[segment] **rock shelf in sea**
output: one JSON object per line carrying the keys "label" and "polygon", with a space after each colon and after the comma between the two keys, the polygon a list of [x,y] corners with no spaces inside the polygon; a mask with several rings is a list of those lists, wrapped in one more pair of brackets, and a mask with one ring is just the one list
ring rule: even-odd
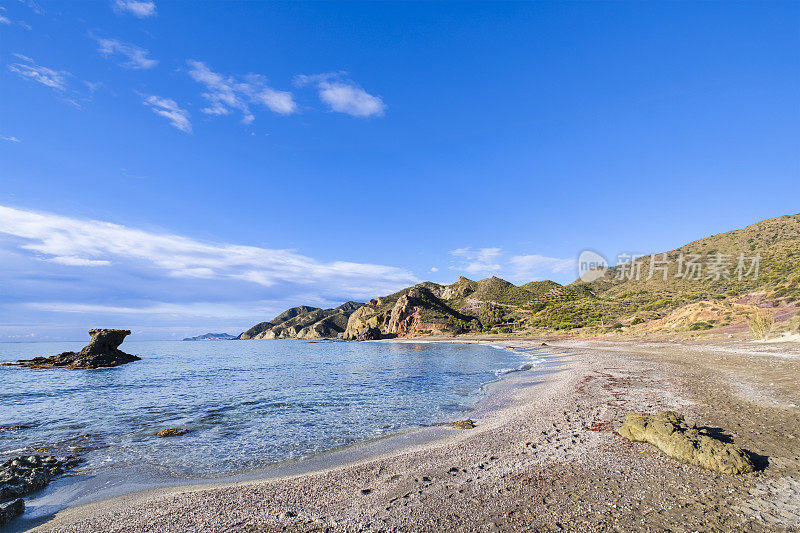
{"label": "rock shelf in sea", "polygon": [[138,356],[125,353],[118,349],[127,335],[131,334],[131,330],[109,329],[90,329],[89,333],[91,337],[91,342],[79,352],[65,352],[51,357],[38,357],[28,360],[20,360],[15,363],[3,363],[7,365],[13,365],[31,368],[57,368],[80,369],[91,369],[105,367],[112,367],[140,360]]}

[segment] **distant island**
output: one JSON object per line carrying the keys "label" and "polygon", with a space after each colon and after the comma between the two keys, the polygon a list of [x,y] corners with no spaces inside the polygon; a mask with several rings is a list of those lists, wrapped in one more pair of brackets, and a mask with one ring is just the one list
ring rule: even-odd
{"label": "distant island", "polygon": [[193,337],[188,337],[181,340],[185,341],[207,341],[230,340],[236,340],[240,337],[224,333],[208,333]]}

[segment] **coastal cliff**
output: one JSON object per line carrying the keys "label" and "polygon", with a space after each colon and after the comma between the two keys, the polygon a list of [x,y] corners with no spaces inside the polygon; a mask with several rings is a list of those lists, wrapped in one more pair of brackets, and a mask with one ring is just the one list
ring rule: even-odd
{"label": "coastal cliff", "polygon": [[351,315],[342,338],[349,340],[368,337],[373,339],[378,331],[381,337],[412,336],[444,331],[459,321],[468,322],[474,318],[453,309],[436,295],[441,294],[444,287],[431,283],[423,283],[391,295],[371,300]]}

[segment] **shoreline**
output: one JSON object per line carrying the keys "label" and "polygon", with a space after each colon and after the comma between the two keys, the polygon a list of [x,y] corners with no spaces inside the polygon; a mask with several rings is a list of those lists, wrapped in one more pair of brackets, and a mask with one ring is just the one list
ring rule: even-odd
{"label": "shoreline", "polygon": [[[794,504],[800,497],[800,435],[789,434],[800,419],[800,408],[792,400],[799,390],[800,349],[762,350],[752,343],[710,343],[559,340],[541,349],[557,358],[560,351],[572,354],[557,372],[544,372],[537,386],[507,387],[510,402],[480,418],[476,429],[459,431],[444,439],[334,467],[286,477],[201,486],[186,486],[133,494],[63,511],[34,531],[87,531],[110,528],[116,531],[281,530],[328,528],[348,531],[386,529],[440,530],[513,529],[521,525],[546,530],[657,529],[774,531],[800,528],[800,513]],[[767,458],[766,470],[743,476],[728,476],[677,463],[648,445],[624,440],[614,432],[627,411],[679,410],[692,420],[727,432],[736,443]],[[491,343],[533,348],[542,340],[491,339]]]}
{"label": "shoreline", "polygon": [[[47,487],[29,498],[30,510],[6,526],[9,532],[26,531],[50,522],[57,515],[72,510],[126,499],[139,495],[169,494],[176,491],[199,490],[307,475],[424,448],[453,437],[460,431],[449,427],[447,420],[440,424],[409,428],[362,440],[343,446],[321,451],[301,458],[281,460],[268,465],[240,472],[206,477],[167,477],[148,470],[130,467],[93,474],[78,475],[78,481],[67,476],[56,479]],[[528,363],[522,363],[518,369],[506,369],[493,380],[483,384],[475,391],[482,396],[462,417],[475,417],[479,412],[485,415],[499,408],[497,402],[502,396],[504,382],[509,387],[515,386],[515,374]],[[507,349],[501,343],[484,341],[439,339],[421,341],[429,343],[479,344],[497,349]],[[553,365],[552,358],[533,357],[538,361],[525,371],[529,380]],[[56,504],[50,495],[58,489],[71,491],[74,503]],[[416,343],[416,339],[392,339],[370,342],[393,343]],[[42,508],[56,509],[45,514],[36,511]],[[93,494],[97,488],[104,494],[98,498]],[[529,353],[517,352],[524,361]]]}

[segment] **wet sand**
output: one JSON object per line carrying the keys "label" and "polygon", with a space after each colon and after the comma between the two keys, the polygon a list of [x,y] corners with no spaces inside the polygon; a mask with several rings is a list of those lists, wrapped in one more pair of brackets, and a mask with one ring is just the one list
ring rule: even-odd
{"label": "wet sand", "polygon": [[[303,474],[244,482],[159,489],[129,495],[62,511],[35,531],[362,531],[366,530],[443,531],[541,530],[546,531],[650,530],[695,531],[790,531],[800,529],[800,349],[797,344],[768,345],[752,342],[552,340],[543,348],[559,364],[529,380],[524,371],[508,377],[472,416],[478,426],[471,430],[447,430],[442,438],[385,450],[373,456]],[[723,475],[675,462],[647,444],[629,442],[615,434],[627,411],[677,410],[701,426],[723,429],[728,438],[759,456],[762,470],[745,476]],[[543,339],[493,341],[522,349],[537,347]]]}

